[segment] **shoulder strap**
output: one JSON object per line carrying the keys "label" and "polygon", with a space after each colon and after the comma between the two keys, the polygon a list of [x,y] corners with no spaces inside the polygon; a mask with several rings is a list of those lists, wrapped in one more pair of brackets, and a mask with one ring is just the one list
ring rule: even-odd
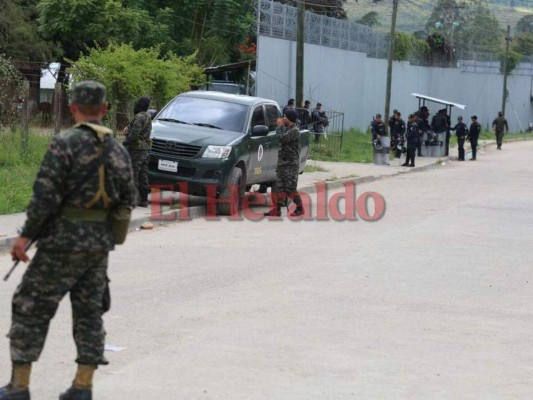
{"label": "shoulder strap", "polygon": [[105,209],[109,208],[110,199],[105,189],[105,159],[109,151],[110,136],[113,134],[111,130],[101,125],[84,122],[76,125],[75,127],[87,127],[96,134],[100,142],[98,146],[99,157],[89,170],[71,191],[69,191],[66,197],[71,194],[80,191],[90,179],[91,180],[97,173],[99,178],[99,185],[98,190],[93,199],[92,199],[83,206],[86,208],[92,208],[101,198]]}

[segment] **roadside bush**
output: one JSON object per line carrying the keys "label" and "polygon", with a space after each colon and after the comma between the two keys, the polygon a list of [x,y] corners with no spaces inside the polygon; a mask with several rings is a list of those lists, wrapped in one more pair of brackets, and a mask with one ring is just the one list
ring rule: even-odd
{"label": "roadside bush", "polygon": [[39,168],[42,159],[52,136],[38,132],[31,132],[29,136],[27,150],[24,157],[21,150],[22,143],[20,133],[0,131],[0,186],[2,189],[0,192],[0,215],[21,212],[25,210],[31,197],[32,191],[32,185]]}
{"label": "roadside bush", "polygon": [[113,128],[117,127],[116,122],[117,114],[128,119],[132,102],[141,96],[151,96],[154,101],[154,107],[160,108],[177,95],[194,87],[200,86],[204,80],[202,68],[196,63],[196,56],[179,57],[172,53],[161,55],[159,47],[135,50],[131,44],[120,44],[112,43],[105,48],[96,47],[90,50],[88,54],[82,57],[67,71],[72,74],[74,82],[90,79],[99,81],[106,85],[108,92],[108,100],[111,104],[110,115],[110,123]]}

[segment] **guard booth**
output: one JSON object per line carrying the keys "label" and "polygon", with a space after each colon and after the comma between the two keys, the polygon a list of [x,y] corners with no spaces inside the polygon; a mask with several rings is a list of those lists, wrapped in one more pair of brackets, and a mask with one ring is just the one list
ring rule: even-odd
{"label": "guard booth", "polygon": [[[429,129],[428,131],[424,132],[422,140],[422,155],[425,157],[443,157],[449,154],[449,139],[446,132],[442,133],[436,133]],[[438,104],[445,105],[451,124],[453,126],[452,108],[455,107],[461,110],[465,110],[467,106],[460,104],[416,93],[412,93],[413,96],[417,98],[419,103],[418,109],[419,111],[421,107],[426,106],[426,102],[434,103]],[[430,114],[428,122],[431,124],[432,115]]]}

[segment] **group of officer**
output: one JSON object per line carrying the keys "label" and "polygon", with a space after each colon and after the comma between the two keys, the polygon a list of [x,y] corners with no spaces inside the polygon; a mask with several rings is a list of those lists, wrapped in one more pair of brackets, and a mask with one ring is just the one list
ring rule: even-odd
{"label": "group of officer", "polygon": [[[463,117],[459,116],[456,125],[452,127],[446,109],[439,110],[437,114],[433,116],[431,123],[429,123],[429,109],[423,105],[417,112],[409,115],[407,125],[403,119],[400,112],[395,110],[389,120],[390,138],[391,146],[396,158],[401,158],[401,153],[406,153],[406,159],[402,166],[415,167],[415,155],[422,156],[422,147],[424,134],[433,133],[437,138],[441,135],[446,137],[446,155],[448,155],[449,141],[452,131],[456,132],[458,143],[458,161],[465,161],[465,151],[464,147],[465,141],[470,141],[472,152],[472,161],[477,160],[477,150],[479,138],[481,131],[481,126],[476,115],[471,116],[470,128],[463,121]],[[376,115],[370,125],[373,143],[376,146],[381,145],[383,138],[387,136],[387,130],[380,113]],[[493,121],[492,126],[496,136],[497,149],[501,151],[503,136],[508,133],[508,124],[502,112],[499,112],[497,118]]]}

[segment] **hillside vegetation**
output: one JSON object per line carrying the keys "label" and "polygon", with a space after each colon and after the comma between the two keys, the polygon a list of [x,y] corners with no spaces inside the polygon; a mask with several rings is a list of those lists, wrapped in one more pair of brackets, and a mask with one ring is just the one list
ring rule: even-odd
{"label": "hillside vegetation", "polygon": [[[399,31],[410,32],[414,32],[423,29],[432,12],[433,7],[436,2],[431,0],[406,0],[400,2],[397,22]],[[383,0],[377,3],[369,1],[347,2],[345,6],[349,20],[357,20],[366,14],[373,11],[378,13],[380,25],[373,27],[377,31],[387,32],[390,28],[392,9],[392,0]],[[509,24],[513,30],[520,18],[521,18],[529,13],[533,15],[533,8],[533,3],[522,2],[518,0],[511,2],[516,5],[511,8],[509,0],[489,0],[487,3],[499,22],[501,28],[503,29]],[[532,7],[528,7],[528,3],[532,5]]]}

